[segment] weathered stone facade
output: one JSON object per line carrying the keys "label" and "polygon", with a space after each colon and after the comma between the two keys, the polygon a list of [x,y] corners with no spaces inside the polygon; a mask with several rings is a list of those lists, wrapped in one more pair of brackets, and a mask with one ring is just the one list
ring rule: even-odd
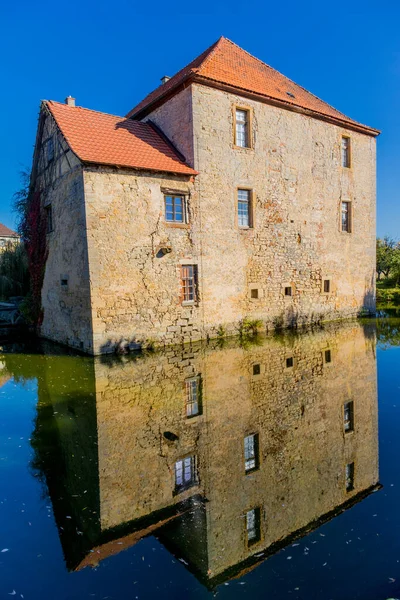
{"label": "weathered stone facade", "polygon": [[[266,329],[351,317],[375,310],[375,134],[370,134],[297,111],[194,82],[172,96],[142,118],[160,128],[184,156],[187,163],[199,173],[196,177],[81,163],[54,181],[47,197],[54,203],[54,230],[43,290],[44,321],[42,335],[96,354],[113,351],[117,345],[175,344],[216,336],[218,330],[236,334],[243,319],[260,320]],[[188,218],[184,224],[168,223],[165,217],[164,194],[171,191],[185,196]],[[251,148],[239,148],[234,145],[234,116],[237,105],[249,111]],[[197,300],[190,305],[182,303],[181,264],[197,267]],[[238,227],[237,189],[251,190],[251,228]],[[342,135],[351,139],[351,167],[341,166]],[[351,233],[341,230],[341,202],[351,205]],[[72,280],[68,292],[57,290],[62,273]],[[324,291],[324,280],[329,280],[329,292]],[[285,295],[286,287],[291,287],[291,296]]]}
{"label": "weathered stone facade", "polygon": [[[45,112],[40,130],[41,139],[38,148],[36,186],[41,192],[44,207],[50,207],[52,223],[47,234],[48,252],[42,294],[42,304],[44,312],[44,318],[41,330],[42,336],[92,353],[92,332],[86,227],[85,205],[82,164],[70,149],[50,115]],[[54,140],[54,158],[49,164],[46,158],[46,142],[50,137]]]}
{"label": "weathered stone facade", "polygon": [[[60,395],[59,370],[49,369],[42,379],[42,400],[51,399],[66,462],[61,470],[67,479],[67,490],[54,490],[56,506],[60,496],[69,498],[71,505],[59,514],[63,528],[66,514],[74,515],[70,536],[76,541],[76,528],[83,532],[84,554],[66,558],[74,568],[97,564],[102,558],[119,552],[153,531],[168,548],[175,549],[207,583],[219,577],[228,578],[252,561],[259,562],[285,543],[307,531],[373,490],[378,481],[378,443],[375,330],[353,322],[342,326],[331,325],[314,333],[266,339],[260,344],[242,348],[236,341],[222,347],[198,345],[139,358],[89,359],[77,371],[85,385],[77,399],[74,366],[61,370],[66,382],[72,377],[72,388]],[[197,484],[179,492],[175,485],[175,463],[186,456],[196,456]],[[201,381],[201,408],[198,415],[187,418],[186,382],[195,376]],[[259,465],[255,471],[245,474],[244,438],[251,433],[259,435]],[[247,544],[245,516],[251,508],[260,508],[260,538],[255,544]],[[344,404],[354,401],[353,430],[346,433],[344,425]],[[354,488],[346,491],[345,470],[348,463],[354,463]],[[293,358],[293,366],[288,366],[287,358]],[[184,514],[173,513],[174,506]]]}

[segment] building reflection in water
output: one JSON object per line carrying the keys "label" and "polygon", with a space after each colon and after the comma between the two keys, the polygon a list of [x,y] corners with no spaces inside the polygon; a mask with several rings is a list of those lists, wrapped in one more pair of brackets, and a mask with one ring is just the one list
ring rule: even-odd
{"label": "building reflection in water", "polygon": [[242,347],[236,342],[165,351],[144,357],[108,358],[44,357],[39,385],[39,406],[34,440],[36,469],[40,469],[51,496],[68,569],[75,570],[94,565],[153,534],[210,588],[248,570],[273,553],[348,508],[378,488],[378,447],[375,336],[373,327],[352,323],[341,327],[331,326],[316,332],[262,340],[259,344]]}

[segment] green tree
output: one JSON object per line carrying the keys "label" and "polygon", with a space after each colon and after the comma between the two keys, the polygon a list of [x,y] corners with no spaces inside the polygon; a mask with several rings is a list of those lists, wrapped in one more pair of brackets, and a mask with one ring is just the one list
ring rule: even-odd
{"label": "green tree", "polygon": [[26,252],[24,246],[20,244],[9,243],[5,248],[0,251],[0,298],[5,300],[12,296],[26,296],[29,290],[29,283],[28,262]]}
{"label": "green tree", "polygon": [[393,279],[396,286],[400,284],[400,247],[398,244],[393,250],[391,257],[390,271],[392,279]]}
{"label": "green tree", "polygon": [[387,279],[390,275],[396,260],[395,256],[399,251],[399,247],[396,241],[386,235],[384,238],[377,238],[376,245],[376,268],[378,279],[379,281],[382,275]]}

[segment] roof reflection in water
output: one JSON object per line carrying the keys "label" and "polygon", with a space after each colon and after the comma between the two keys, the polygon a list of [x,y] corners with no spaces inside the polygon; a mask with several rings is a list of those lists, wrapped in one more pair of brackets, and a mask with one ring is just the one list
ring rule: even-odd
{"label": "roof reflection in water", "polygon": [[344,326],[331,326],[314,332],[264,339],[246,347],[230,340],[223,347],[213,344],[169,350],[142,357],[111,358],[63,357],[63,369],[57,369],[55,356],[42,357],[37,422],[34,436],[35,468],[41,471],[53,504],[67,566],[71,571],[95,565],[105,558],[132,546],[145,536],[153,534],[209,587],[239,575],[287,544],[358,501],[378,487],[378,446],[375,329],[352,322]]}

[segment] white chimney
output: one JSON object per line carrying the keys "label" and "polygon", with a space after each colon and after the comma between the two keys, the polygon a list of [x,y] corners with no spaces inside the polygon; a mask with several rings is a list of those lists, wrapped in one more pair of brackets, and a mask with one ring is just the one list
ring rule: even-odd
{"label": "white chimney", "polygon": [[73,96],[68,96],[65,100],[65,104],[67,104],[69,106],[75,107],[75,98],[71,97]]}
{"label": "white chimney", "polygon": [[164,84],[168,81],[169,81],[171,77],[170,76],[166,76],[166,75],[162,77],[161,80],[162,84]]}

